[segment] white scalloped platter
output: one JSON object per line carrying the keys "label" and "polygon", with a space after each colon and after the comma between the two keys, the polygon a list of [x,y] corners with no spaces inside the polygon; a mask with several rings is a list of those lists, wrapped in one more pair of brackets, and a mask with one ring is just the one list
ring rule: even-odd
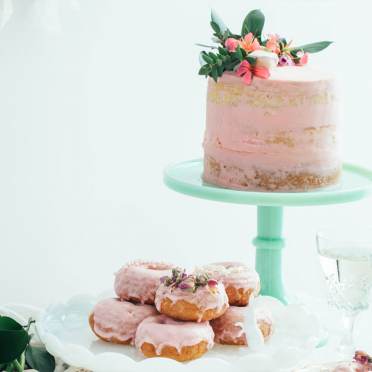
{"label": "white scalloped platter", "polygon": [[71,365],[86,368],[95,372],[152,372],[156,371],[169,372],[182,372],[189,371],[198,372],[214,370],[213,372],[243,372],[291,371],[302,360],[314,350],[322,337],[321,327],[317,318],[300,305],[291,305],[285,306],[275,299],[270,297],[260,296],[255,301],[255,306],[264,306],[272,312],[274,331],[269,341],[263,346],[239,347],[217,345],[202,358],[186,363],[180,363],[171,359],[159,358],[144,359],[136,349],[129,346],[115,345],[98,340],[91,331],[88,324],[88,316],[93,306],[101,296],[78,295],[72,298],[65,303],[58,303],[50,306],[40,314],[37,327],[40,338],[45,344],[49,352]]}

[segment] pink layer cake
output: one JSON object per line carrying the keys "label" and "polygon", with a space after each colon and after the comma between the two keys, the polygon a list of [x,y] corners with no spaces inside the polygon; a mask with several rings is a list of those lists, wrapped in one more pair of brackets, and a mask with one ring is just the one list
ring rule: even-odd
{"label": "pink layer cake", "polygon": [[333,77],[305,66],[287,66],[272,68],[269,79],[254,78],[249,86],[232,72],[225,72],[216,84],[210,77],[208,83],[206,127],[204,141],[204,169],[203,180],[208,183],[232,189],[266,191],[305,191],[336,184],[339,180],[341,172],[341,160],[339,150],[339,117],[336,85]]}

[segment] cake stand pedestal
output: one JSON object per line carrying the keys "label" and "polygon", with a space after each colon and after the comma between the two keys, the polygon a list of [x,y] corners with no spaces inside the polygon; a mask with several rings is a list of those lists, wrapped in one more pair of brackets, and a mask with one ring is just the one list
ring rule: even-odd
{"label": "cake stand pedestal", "polygon": [[201,178],[203,170],[203,161],[199,159],[171,165],[166,168],[164,174],[164,182],[171,189],[180,193],[200,198],[230,203],[257,205],[257,237],[252,241],[256,248],[256,268],[261,280],[261,294],[274,297],[287,304],[287,301],[282,276],[282,251],[285,245],[282,233],[283,217],[283,206],[307,206],[337,204],[356,201],[364,198],[372,194],[372,171],[353,164],[344,164],[342,180],[339,186],[332,188],[308,192],[294,193],[259,192],[239,191],[221,188],[204,183]]}

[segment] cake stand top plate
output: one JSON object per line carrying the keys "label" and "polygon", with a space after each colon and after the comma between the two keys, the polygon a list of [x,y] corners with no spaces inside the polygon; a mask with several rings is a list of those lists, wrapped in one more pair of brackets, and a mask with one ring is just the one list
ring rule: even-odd
{"label": "cake stand top plate", "polygon": [[166,168],[164,174],[164,181],[167,186],[175,191],[195,197],[217,201],[232,203],[265,206],[298,206],[321,205],[344,203],[356,201],[364,198],[372,194],[372,171],[363,167],[348,163],[343,164],[343,173],[341,182],[337,186],[320,190],[305,192],[284,193],[282,192],[262,192],[240,191],[222,188],[207,184],[203,182],[201,177],[203,169],[203,163],[202,159],[197,159],[170,165]]}

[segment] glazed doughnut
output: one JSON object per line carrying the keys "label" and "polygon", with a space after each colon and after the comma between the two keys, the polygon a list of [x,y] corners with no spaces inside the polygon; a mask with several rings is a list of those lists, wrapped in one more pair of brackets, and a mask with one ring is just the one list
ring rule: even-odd
{"label": "glazed doughnut", "polygon": [[164,315],[158,315],[146,318],[138,327],[135,339],[135,346],[147,357],[164,357],[174,359],[178,361],[186,361],[198,358],[208,351],[213,345],[214,334],[209,322],[204,322],[200,323],[179,321],[170,318]]}
{"label": "glazed doughnut", "polygon": [[242,263],[234,262],[222,262],[218,263],[215,263],[196,269],[196,273],[206,273],[217,280],[221,280],[224,285],[229,299],[229,304],[233,306],[247,306],[251,296],[257,296],[260,289],[260,282],[259,277],[256,271]]}
{"label": "glazed doughnut", "polygon": [[[250,309],[248,308],[231,306],[220,318],[212,320],[210,323],[215,333],[215,342],[222,344],[235,345],[240,345],[249,346],[249,341],[250,337],[258,337],[260,338],[259,342],[262,343],[268,339],[272,333],[273,328],[270,313],[262,309]],[[248,316],[248,311],[253,312],[253,317]]]}
{"label": "glazed doughnut", "polygon": [[138,325],[146,318],[153,315],[158,314],[154,306],[148,305],[135,304],[117,299],[111,298],[110,298],[99,301],[94,307],[89,317],[89,323],[92,330],[96,335],[96,336],[105,341],[120,344],[134,344],[134,338]]}
{"label": "glazed doughnut", "polygon": [[123,267],[116,273],[114,286],[117,296],[121,299],[133,302],[139,302],[143,304],[154,304],[155,293],[160,283],[160,278],[166,275],[170,274],[170,270],[172,269],[173,265],[162,263],[137,261]]}
{"label": "glazed doughnut", "polygon": [[161,279],[162,283],[157,290],[155,300],[155,305],[159,312],[178,320],[202,322],[216,318],[222,315],[228,307],[228,298],[223,284],[205,275],[187,275],[184,270],[178,269],[172,269],[172,276],[168,276]]}

